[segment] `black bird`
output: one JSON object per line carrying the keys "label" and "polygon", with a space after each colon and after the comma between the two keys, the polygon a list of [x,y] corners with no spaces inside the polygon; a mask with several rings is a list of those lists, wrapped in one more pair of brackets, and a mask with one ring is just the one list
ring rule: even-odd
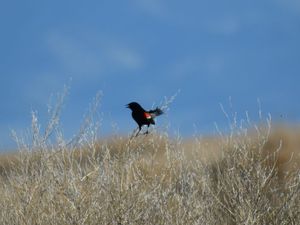
{"label": "black bird", "polygon": [[138,129],[139,129],[136,135],[134,136],[137,136],[141,130],[141,129],[143,125],[147,125],[148,127],[146,132],[144,133],[146,134],[148,133],[148,129],[150,125],[151,124],[155,125],[155,123],[154,118],[164,113],[160,108],[156,107],[156,109],[148,111],[144,110],[137,102],[132,102],[128,104],[127,103],[126,107],[132,110],[132,116],[138,125]]}

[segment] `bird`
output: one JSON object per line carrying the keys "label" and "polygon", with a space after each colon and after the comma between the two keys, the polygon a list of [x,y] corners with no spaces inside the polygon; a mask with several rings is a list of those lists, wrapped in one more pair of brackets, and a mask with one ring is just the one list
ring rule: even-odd
{"label": "bird", "polygon": [[132,110],[132,117],[138,125],[138,131],[136,135],[137,137],[141,130],[143,125],[147,125],[147,131],[143,134],[147,134],[149,133],[148,131],[150,124],[156,125],[155,124],[154,118],[163,114],[164,113],[163,110],[158,107],[155,108],[155,109],[147,111],[146,110],[142,108],[140,104],[136,102],[132,102],[126,105],[126,107]]}

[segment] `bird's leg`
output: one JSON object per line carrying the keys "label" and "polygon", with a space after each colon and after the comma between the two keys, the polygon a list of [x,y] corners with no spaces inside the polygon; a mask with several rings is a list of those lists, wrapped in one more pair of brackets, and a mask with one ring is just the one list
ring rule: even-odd
{"label": "bird's leg", "polygon": [[141,129],[140,125],[138,128],[138,132],[136,133],[135,137],[137,137],[141,130]]}
{"label": "bird's leg", "polygon": [[148,124],[147,131],[142,134],[145,135],[149,134],[149,126]]}

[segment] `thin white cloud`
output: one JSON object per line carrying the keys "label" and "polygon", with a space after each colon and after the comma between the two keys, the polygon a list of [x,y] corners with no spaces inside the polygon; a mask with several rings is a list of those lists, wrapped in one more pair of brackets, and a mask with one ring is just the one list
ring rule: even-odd
{"label": "thin white cloud", "polygon": [[277,3],[286,8],[292,11],[299,13],[300,11],[300,1],[298,0],[276,0]]}
{"label": "thin white cloud", "polygon": [[115,44],[112,44],[110,47],[106,48],[106,54],[109,60],[115,65],[129,69],[137,69],[141,67],[143,63],[140,55],[135,51],[125,46],[119,46]]}
{"label": "thin white cloud", "polygon": [[142,10],[150,15],[155,17],[159,17],[162,18],[167,16],[168,15],[168,11],[161,0],[134,0],[134,3]]}
{"label": "thin white cloud", "polygon": [[[66,71],[68,73],[72,73],[73,76],[80,73],[86,73],[86,77],[95,73],[93,72],[101,72],[102,68],[100,55],[97,55],[95,51],[86,46],[79,41],[69,37],[62,35],[58,33],[51,33],[47,38],[47,42],[50,52],[52,52],[54,58],[55,58],[59,61]],[[92,72],[94,73],[87,73]]]}
{"label": "thin white cloud", "polygon": [[213,55],[209,57],[208,57],[206,61],[206,67],[208,72],[210,72],[210,74],[214,74],[215,76],[219,74],[222,74],[222,72],[225,68],[226,63],[225,62],[225,58],[219,55]]}
{"label": "thin white cloud", "polygon": [[168,72],[166,73],[172,75],[172,80],[175,81],[181,81],[191,75],[191,74],[199,72],[203,66],[203,64],[200,59],[191,57],[187,57],[187,58],[182,59],[171,65]]}
{"label": "thin white cloud", "polygon": [[219,78],[222,76],[223,72],[226,68],[226,64],[231,63],[221,54],[214,53],[216,54],[210,54],[202,56],[188,56],[185,58],[179,60],[175,63],[170,66],[165,73],[171,76],[172,74],[172,81],[177,82],[181,82],[185,80],[200,76],[204,79],[208,80],[213,79]]}
{"label": "thin white cloud", "polygon": [[98,78],[100,73],[104,77],[109,71],[118,69],[127,70],[133,70],[138,69],[144,64],[141,55],[132,47],[125,44],[120,41],[112,41],[112,38],[104,38],[100,37],[86,38],[71,37],[58,33],[51,33],[47,38],[47,42],[49,50],[53,55],[61,64],[67,73],[69,73],[71,77],[78,76],[92,77],[97,76]]}
{"label": "thin white cloud", "polygon": [[208,20],[206,24],[204,25],[206,29],[210,32],[218,34],[227,35],[232,35],[238,32],[241,26],[241,18],[237,19],[238,18],[228,17],[226,18],[219,18],[216,20],[217,19]]}

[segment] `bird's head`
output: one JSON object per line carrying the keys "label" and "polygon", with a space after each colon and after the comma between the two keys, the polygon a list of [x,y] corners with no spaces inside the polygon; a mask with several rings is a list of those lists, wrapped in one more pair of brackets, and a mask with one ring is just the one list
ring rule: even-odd
{"label": "bird's head", "polygon": [[142,107],[136,102],[132,102],[130,103],[126,105],[125,104],[126,108],[132,109],[130,110],[138,109],[142,109]]}

